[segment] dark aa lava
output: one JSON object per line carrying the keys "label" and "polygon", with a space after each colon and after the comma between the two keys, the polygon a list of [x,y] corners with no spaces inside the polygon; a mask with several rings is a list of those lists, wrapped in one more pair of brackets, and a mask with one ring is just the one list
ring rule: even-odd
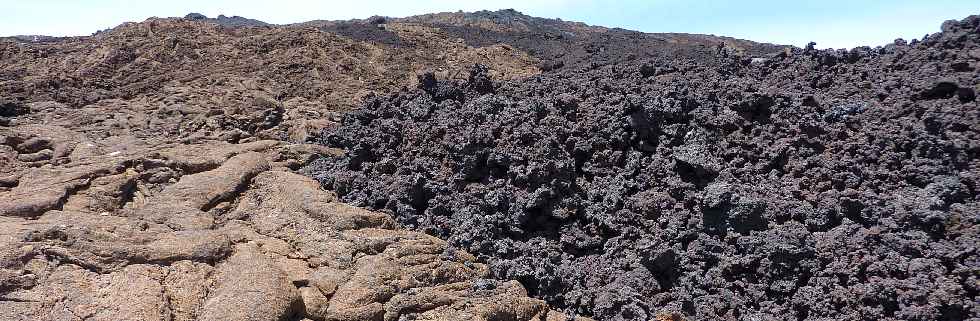
{"label": "dark aa lava", "polygon": [[608,64],[571,64],[525,80],[494,82],[477,66],[467,81],[437,81],[429,74],[421,76],[420,87],[374,99],[345,117],[341,128],[322,132],[319,142],[348,150],[345,156],[317,161],[306,170],[349,203],[392,212],[402,224],[437,235],[489,262],[497,278],[520,280],[533,294],[561,308],[602,319],[646,320],[668,311],[696,319],[880,319],[959,320],[978,316],[979,243],[980,109],[976,100],[980,54],[980,16],[944,23],[943,31],[916,42],[897,41],[885,47],[844,50],[794,49],[756,58],[720,45],[712,61],[676,58],[610,60]]}

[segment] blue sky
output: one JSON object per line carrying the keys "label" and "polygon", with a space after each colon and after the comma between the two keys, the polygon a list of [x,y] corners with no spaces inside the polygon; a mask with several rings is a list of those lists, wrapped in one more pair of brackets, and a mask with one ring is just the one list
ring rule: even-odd
{"label": "blue sky", "polygon": [[325,1],[303,0],[177,0],[155,1],[93,0],[0,0],[0,36],[24,34],[64,35],[88,35],[98,30],[113,27],[125,21],[141,21],[149,17],[182,16],[189,12],[199,12],[212,17],[219,14],[244,16],[272,23],[287,23],[321,19],[340,19],[361,18],[373,15],[400,16],[446,11],[514,8],[529,15],[585,22],[590,24],[652,32],[680,32],[714,34],[765,42],[803,46],[810,41],[818,42],[818,47],[847,48],[862,45],[884,45],[899,37],[909,40],[938,31],[943,20],[963,18],[971,14],[980,14],[980,0],[893,0],[881,1],[859,0],[763,0],[759,1],[681,0],[637,0],[615,1],[583,0],[505,0],[483,1],[433,0],[391,0]]}

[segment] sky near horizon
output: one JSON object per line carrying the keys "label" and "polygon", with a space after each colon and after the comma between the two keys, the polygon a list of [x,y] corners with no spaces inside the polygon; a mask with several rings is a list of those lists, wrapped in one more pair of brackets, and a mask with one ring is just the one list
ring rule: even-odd
{"label": "sky near horizon", "polygon": [[897,38],[918,39],[927,34],[938,32],[942,22],[951,19],[961,19],[972,14],[980,14],[980,0],[897,0],[883,1],[861,0],[754,0],[732,1],[710,0],[635,0],[613,1],[589,0],[496,0],[492,1],[404,0],[317,1],[313,0],[215,0],[126,1],[122,0],[0,0],[0,36],[25,35],[79,36],[114,27],[126,21],[142,21],[150,17],[183,16],[190,12],[197,12],[213,17],[222,14],[229,16],[237,15],[276,24],[293,23],[319,19],[342,20],[378,15],[400,17],[433,12],[491,10],[512,8],[532,16],[584,22],[588,24],[651,32],[677,32],[711,34],[771,43],[803,46],[814,40],[819,48],[849,48],[862,45],[875,46],[890,43]]}

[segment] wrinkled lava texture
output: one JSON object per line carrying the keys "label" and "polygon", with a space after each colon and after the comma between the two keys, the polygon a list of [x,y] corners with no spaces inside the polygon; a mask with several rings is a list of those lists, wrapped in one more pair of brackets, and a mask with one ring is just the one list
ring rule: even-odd
{"label": "wrinkled lava texture", "polygon": [[338,129],[324,131],[318,139],[324,144],[348,150],[345,156],[320,160],[305,170],[349,203],[390,212],[403,224],[445,238],[491,264],[495,278],[520,280],[532,293],[558,307],[602,320],[651,318],[666,311],[697,319],[863,319],[960,320],[979,316],[980,258],[977,252],[980,209],[980,108],[975,97],[980,84],[980,16],[944,23],[943,31],[918,41],[845,51],[794,49],[760,58],[720,49],[714,63],[669,59],[571,65],[522,80],[492,81],[477,67],[468,81],[439,81],[430,74],[420,75],[420,87],[372,99],[346,117]]}

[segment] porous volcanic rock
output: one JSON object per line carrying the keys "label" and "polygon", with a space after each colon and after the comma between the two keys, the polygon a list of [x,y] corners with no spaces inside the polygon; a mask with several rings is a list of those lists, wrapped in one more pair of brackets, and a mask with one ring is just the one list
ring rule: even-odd
{"label": "porous volcanic rock", "polygon": [[681,59],[657,59],[558,70],[521,80],[491,82],[479,67],[464,81],[441,81],[433,74],[420,75],[419,87],[370,100],[344,118],[339,129],[324,131],[319,142],[346,150],[343,156],[317,160],[305,170],[346,202],[391,213],[401,224],[447,239],[451,245],[474,252],[498,279],[518,279],[533,295],[561,308],[605,320],[636,320],[682,316],[695,319],[843,319],[960,320],[980,317],[980,254],[976,253],[980,238],[980,106],[977,101],[980,36],[980,15],[943,24],[942,32],[915,41],[843,50],[794,49],[759,57],[720,47],[712,63]]}

